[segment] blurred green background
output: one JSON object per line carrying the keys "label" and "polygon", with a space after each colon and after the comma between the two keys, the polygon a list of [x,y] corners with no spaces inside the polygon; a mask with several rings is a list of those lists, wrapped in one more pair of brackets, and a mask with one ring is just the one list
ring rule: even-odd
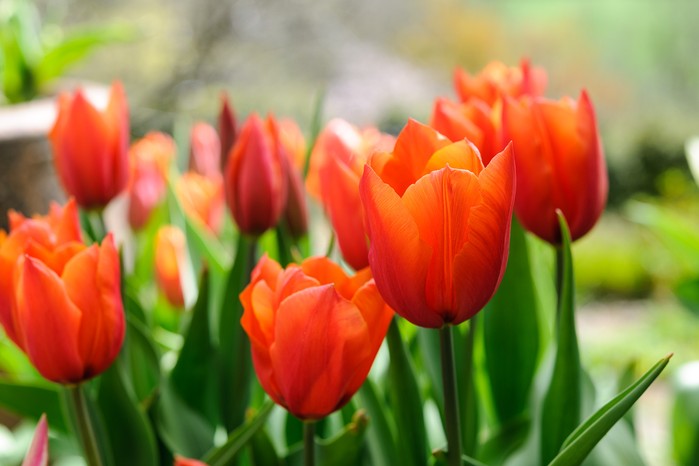
{"label": "blurred green background", "polygon": [[358,125],[375,124],[386,130],[397,131],[409,116],[427,121],[435,96],[455,97],[451,84],[453,69],[458,65],[474,73],[492,59],[515,65],[523,56],[549,71],[549,96],[576,95],[585,87],[595,103],[610,171],[610,207],[597,228],[575,246],[582,356],[599,375],[619,370],[635,358],[645,368],[665,354],[675,352],[669,374],[641,400],[638,419],[642,444],[650,465],[671,465],[668,380],[681,363],[699,358],[699,321],[677,297],[677,287],[699,275],[699,191],[689,172],[684,153],[684,141],[699,131],[699,61],[697,57],[699,2],[687,0],[523,1],[384,0],[325,1],[299,0],[37,0],[35,4],[43,21],[69,30],[108,23],[133,29],[132,40],[102,48],[66,73],[71,77],[106,83],[118,78],[125,83],[131,106],[133,132],[137,137],[152,129],[173,131],[198,119],[214,121],[222,89],[228,92],[239,116],[254,111],[294,117],[303,128],[309,128],[316,100],[324,95],[323,118],[342,117]]}

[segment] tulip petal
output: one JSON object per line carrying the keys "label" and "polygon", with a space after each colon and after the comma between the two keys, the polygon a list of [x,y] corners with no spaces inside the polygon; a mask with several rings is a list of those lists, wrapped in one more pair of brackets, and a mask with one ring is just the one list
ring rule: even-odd
{"label": "tulip petal", "polygon": [[24,256],[23,264],[18,267],[15,281],[17,292],[17,321],[20,322],[22,336],[27,354],[32,363],[45,378],[57,382],[76,382],[84,379],[83,363],[77,343],[80,329],[81,311],[71,301],[58,275],[39,261],[28,256]]}
{"label": "tulip petal", "polygon": [[[109,102],[103,117],[107,131],[107,135],[111,150],[111,154],[127,154],[129,145],[129,122],[127,101],[125,92],[121,83],[116,80],[111,86]],[[111,177],[110,182],[114,194],[122,189],[127,184],[129,173],[129,162],[128,157],[124,157],[112,156],[103,161],[108,170]]]}
{"label": "tulip petal", "polygon": [[473,173],[463,170],[453,170],[448,166],[440,170],[434,171],[420,179],[406,191],[402,199],[403,203],[412,216],[418,227],[420,239],[429,247],[431,254],[424,289],[428,306],[432,309],[441,314],[442,323],[452,323],[456,317],[456,295],[455,284],[460,278],[454,271],[454,258],[468,240],[470,234],[469,225],[471,212],[481,201],[478,179]]}
{"label": "tulip petal", "polygon": [[371,167],[367,166],[360,182],[360,191],[365,211],[368,231],[372,240],[370,245],[369,260],[377,286],[385,300],[394,310],[414,324],[429,327],[441,327],[442,319],[429,308],[425,300],[425,285],[431,250],[420,238],[418,226],[396,192],[387,184],[383,182]]}
{"label": "tulip petal", "polygon": [[423,175],[440,169],[448,165],[453,169],[460,169],[467,170],[476,175],[480,174],[483,168],[483,163],[478,148],[471,142],[462,140],[458,142],[451,144],[435,152],[430,158],[425,167]]}
{"label": "tulip petal", "polygon": [[48,426],[46,418],[46,414],[43,414],[36,428],[28,451],[22,463],[22,466],[47,466],[49,458],[48,449]]}

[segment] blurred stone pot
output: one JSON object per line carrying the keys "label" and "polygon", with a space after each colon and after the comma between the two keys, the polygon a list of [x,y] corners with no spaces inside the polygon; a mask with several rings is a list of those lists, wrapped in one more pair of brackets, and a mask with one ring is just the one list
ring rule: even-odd
{"label": "blurred stone pot", "polygon": [[[56,98],[44,98],[25,103],[0,107],[0,228],[8,229],[7,212],[10,208],[28,215],[37,213],[46,214],[51,200],[63,202],[66,197],[56,176],[50,144],[47,137],[56,117]],[[108,99],[109,87],[91,84],[82,86],[88,99],[97,106],[104,107]]]}

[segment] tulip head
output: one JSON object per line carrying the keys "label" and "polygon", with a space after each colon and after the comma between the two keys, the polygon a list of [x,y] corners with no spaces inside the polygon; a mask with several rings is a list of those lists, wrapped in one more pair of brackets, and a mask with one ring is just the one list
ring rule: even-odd
{"label": "tulip head", "polygon": [[287,202],[287,156],[281,140],[279,128],[275,119],[270,115],[264,122],[257,114],[253,114],[245,121],[238,138],[231,151],[224,175],[226,201],[236,223],[243,233],[254,236],[258,236],[276,225],[282,214]]}
{"label": "tulip head", "polygon": [[431,128],[411,120],[400,134],[393,153],[376,153],[365,169],[360,184],[360,192],[365,211],[370,246],[369,261],[378,288],[385,300],[397,313],[418,326],[436,328],[465,321],[481,310],[496,291],[505,269],[509,248],[509,237],[514,198],[515,178],[514,159],[510,145],[497,155],[484,167],[477,149],[466,140],[453,143]]}
{"label": "tulip head", "polygon": [[598,132],[594,110],[587,93],[583,90],[577,102],[568,97],[556,102],[539,98],[506,99],[503,109],[503,127],[505,137],[513,141],[516,160],[518,184],[515,208],[518,219],[526,229],[552,244],[561,244],[561,235],[555,210],[560,209],[568,222],[572,240],[579,238],[589,231],[596,223],[605,207],[608,190],[608,181],[604,156]]}
{"label": "tulip head", "polygon": [[129,173],[128,156],[129,123],[126,99],[122,86],[117,82],[112,85],[108,107],[102,111],[95,108],[78,89],[73,97],[66,94],[60,96],[57,119],[49,135],[53,150],[55,166],[60,180],[65,190],[74,197],[80,206],[87,209],[102,208],[126,187]]}
{"label": "tulip head", "polygon": [[180,308],[185,304],[182,275],[187,264],[186,242],[186,238],[183,232],[177,227],[170,225],[164,225],[157,230],[155,242],[155,276],[158,286],[172,306]]}
{"label": "tulip head", "polygon": [[478,75],[472,76],[462,69],[457,68],[454,73],[454,86],[461,101],[466,102],[473,98],[480,99],[491,107],[504,96],[517,97],[524,95],[539,96],[543,94],[547,84],[547,76],[544,69],[536,67],[532,68],[527,60],[522,60],[519,67],[509,67],[501,62],[490,62]]}
{"label": "tulip head", "polygon": [[48,423],[46,418],[46,414],[43,413],[37,425],[29,448],[21,466],[48,466],[49,462],[48,439]]}
{"label": "tulip head", "polygon": [[220,155],[221,171],[223,172],[227,163],[228,156],[237,138],[238,127],[234,110],[230,103],[227,93],[223,92],[220,97],[221,103],[221,108],[218,117],[218,133],[220,141],[220,147],[221,151]]}
{"label": "tulip head", "polygon": [[211,178],[221,177],[221,159],[221,143],[218,135],[213,126],[203,122],[198,122],[192,128],[190,134],[190,149],[189,170]]}
{"label": "tulip head", "polygon": [[366,378],[394,312],[383,302],[367,268],[349,278],[340,267],[326,258],[312,258],[283,270],[275,261],[264,256],[253,271],[251,282],[240,295],[244,310],[241,324],[250,338],[254,366],[262,386],[272,399],[300,419],[313,420],[322,418],[342,407],[359,388]]}
{"label": "tulip head", "polygon": [[78,383],[98,375],[109,367],[118,354],[124,338],[124,312],[121,298],[119,257],[112,236],[108,234],[101,245],[86,246],[79,241],[76,233],[79,227],[75,205],[71,202],[64,209],[54,206],[48,218],[25,219],[18,217],[11,221],[12,228],[9,234],[0,244],[0,320],[7,334],[27,355],[32,363],[46,379],[60,383]]}

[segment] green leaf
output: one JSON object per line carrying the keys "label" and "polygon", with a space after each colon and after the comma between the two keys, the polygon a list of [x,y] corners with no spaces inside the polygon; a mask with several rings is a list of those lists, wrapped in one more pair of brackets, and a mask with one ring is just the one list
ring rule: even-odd
{"label": "green leaf", "polygon": [[249,282],[251,271],[254,266],[254,261],[256,250],[256,240],[250,240],[241,234],[239,238],[235,261],[229,273],[223,297],[218,329],[219,335],[219,342],[221,389],[221,414],[224,425],[229,432],[241,425],[244,420],[245,410],[250,399],[250,390],[252,371],[249,340],[240,323],[243,310],[238,296]]}
{"label": "green leaf", "polygon": [[282,461],[278,455],[273,443],[265,429],[261,427],[253,436],[250,443],[251,447],[251,456],[255,465],[274,466],[282,466]]}
{"label": "green leaf", "polygon": [[127,319],[127,335],[123,350],[123,362],[125,370],[129,373],[128,381],[138,401],[144,405],[148,405],[153,398],[160,382],[160,374],[159,355],[149,335],[148,331],[142,323],[129,315]]}
{"label": "green leaf", "polygon": [[574,277],[573,277],[570,233],[566,222],[561,212],[557,210],[562,236],[562,244],[557,252],[557,266],[560,285],[557,314],[556,350],[552,376],[546,393],[543,400],[540,437],[541,451],[541,461],[545,464],[555,457],[564,441],[579,423],[581,412],[581,379],[582,375],[575,324],[574,293]]}
{"label": "green leaf", "polygon": [[695,361],[682,365],[675,373],[673,382],[674,394],[674,404],[672,410],[672,439],[673,455],[677,462],[678,466],[690,466],[699,464],[699,362]]}
{"label": "green leaf", "polygon": [[378,466],[390,466],[394,461],[397,456],[395,442],[387,417],[387,412],[385,403],[381,401],[377,395],[377,389],[371,379],[367,379],[358,392],[358,404],[368,413],[369,421],[369,426],[366,434],[368,447],[372,460],[372,464]]}
{"label": "green leaf", "polygon": [[526,410],[539,355],[539,343],[538,302],[531,267],[525,232],[517,220],[513,218],[511,232],[509,257],[506,271],[498,290],[482,313],[485,362],[495,413],[500,424],[504,425],[519,417]]}
{"label": "green leaf", "polygon": [[101,415],[102,425],[102,434],[108,438],[115,465],[127,464],[133,466],[150,466],[158,464],[158,454],[155,436],[150,423],[144,411],[142,411],[134,395],[130,393],[124,379],[122,363],[118,358],[113,365],[101,376],[97,401]]}
{"label": "green leaf", "polygon": [[389,327],[386,338],[389,350],[390,358],[388,373],[389,379],[387,383],[392,405],[397,431],[398,464],[416,466],[426,464],[428,452],[423,411],[423,403],[420,393],[412,361],[409,357],[399,330],[397,320],[395,316]]}
{"label": "green leaf", "polygon": [[606,404],[573,431],[563,444],[560,453],[550,462],[548,466],[573,466],[581,464],[595,446],[613,426],[633,405],[663,370],[667,365],[672,355],[668,355],[660,360],[637,381]]}
{"label": "green leaf", "polygon": [[171,385],[185,403],[215,426],[218,421],[219,406],[217,402],[218,398],[218,376],[216,354],[210,331],[209,306],[209,299],[210,285],[209,274],[206,269],[202,275],[199,290],[199,297],[193,309],[188,329],[177,362],[170,375]]}
{"label": "green leaf", "polygon": [[478,453],[478,458],[488,465],[504,464],[505,460],[515,451],[523,445],[531,429],[531,423],[529,417],[521,416],[522,417],[511,420],[508,424],[502,425],[496,433],[485,441],[480,447]]}
{"label": "green leaf", "polygon": [[41,385],[35,385],[16,382],[4,381],[0,381],[0,406],[17,415],[38,421],[43,413],[46,413],[48,421],[52,429],[56,429],[64,432],[68,432],[68,426],[61,407],[61,396],[57,386]]}
{"label": "green leaf", "polygon": [[310,164],[311,154],[317,138],[321,130],[322,122],[322,112],[325,101],[325,91],[322,91],[317,94],[311,121],[311,133],[308,139],[309,143],[304,163],[303,174],[304,178],[308,175]]}
{"label": "green leaf", "polygon": [[699,317],[699,277],[694,277],[680,281],[674,288],[674,294],[685,307],[695,315]]}
{"label": "green leaf", "polygon": [[260,409],[254,417],[233,431],[224,445],[206,454],[203,461],[210,466],[225,466],[231,464],[236,456],[241,450],[264,425],[266,420],[274,406],[273,401],[268,401]]}

